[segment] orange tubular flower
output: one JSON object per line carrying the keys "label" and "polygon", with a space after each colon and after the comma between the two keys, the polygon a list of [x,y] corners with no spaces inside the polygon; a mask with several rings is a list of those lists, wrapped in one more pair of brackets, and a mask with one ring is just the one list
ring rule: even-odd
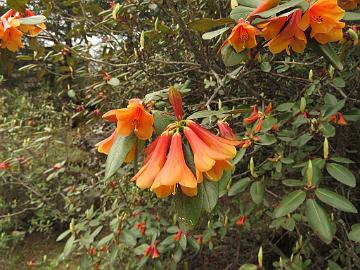
{"label": "orange tubular flower", "polygon": [[182,192],[188,196],[193,196],[197,195],[197,181],[195,177],[191,171],[188,167],[185,161],[182,146],[182,141],[180,133],[175,133],[172,137],[169,153],[166,161],[164,165],[152,184],[151,189],[155,192],[158,197],[162,198],[168,196],[176,191],[176,186],[180,185]]}
{"label": "orange tubular flower", "polygon": [[228,123],[223,121],[218,121],[217,123],[218,129],[219,127],[220,136],[223,138],[230,140],[238,140],[237,136],[236,135],[230,127]]}
{"label": "orange tubular flower", "polygon": [[103,119],[104,118],[112,122],[117,122],[117,131],[119,135],[123,136],[127,136],[134,131],[135,135],[141,140],[146,140],[150,138],[153,132],[153,124],[154,120],[152,115],[144,109],[143,102],[139,99],[131,99],[128,104],[127,108],[124,108],[110,111],[103,115]]}
{"label": "orange tubular flower", "polygon": [[260,118],[260,113],[259,115],[258,109],[256,105],[254,105],[253,108],[253,110],[250,116],[246,118],[244,118],[244,124],[248,125],[253,123]]}
{"label": "orange tubular flower", "polygon": [[228,43],[234,48],[237,53],[241,52],[247,48],[251,49],[257,46],[256,35],[258,30],[247,21],[240,19],[237,24],[232,30],[232,32],[222,45],[220,49],[226,45]]}
{"label": "orange tubular flower", "polygon": [[263,28],[264,36],[265,39],[271,39],[266,45],[273,54],[276,54],[286,50],[289,55],[290,53],[290,47],[294,51],[299,53],[303,52],[306,46],[307,42],[306,36],[303,31],[298,26],[301,19],[302,12],[301,10],[297,10],[287,16],[273,19],[268,22],[260,24],[259,27]]}
{"label": "orange tubular flower", "polygon": [[232,168],[231,159],[235,157],[236,153],[235,145],[239,145],[241,141],[232,141],[221,138],[204,129],[199,125],[192,121],[184,129],[184,133],[189,143],[194,154],[194,161],[197,172],[197,175],[201,175],[205,173],[208,179],[214,181],[218,181],[222,176],[224,170],[228,170]]}
{"label": "orange tubular flower", "polygon": [[155,148],[149,159],[138,172],[133,178],[132,180],[135,181],[138,187],[143,189],[151,187],[156,177],[164,165],[166,160],[166,154],[168,150],[170,142],[171,136],[167,132],[163,132],[160,136]]}
{"label": "orange tubular flower", "polygon": [[304,15],[299,24],[299,28],[305,31],[311,25],[311,31],[310,36],[316,39],[319,43],[324,44],[329,42],[340,41],[343,39],[343,34],[342,30],[345,26],[345,23],[339,21],[344,17],[345,11],[339,7],[336,0],[319,0],[312,4],[309,8]]}
{"label": "orange tubular flower", "polygon": [[[244,118],[244,124],[248,125],[253,123],[257,121],[257,122],[253,130],[254,130],[254,133],[256,133],[260,131],[262,127],[263,119],[265,119],[270,113],[272,109],[272,103],[269,103],[265,109],[265,111],[263,112],[259,112],[257,107],[258,106],[254,105],[253,110],[250,116],[246,118]],[[246,144],[249,146],[250,146],[250,144]]]}
{"label": "orange tubular flower", "polygon": [[176,241],[179,241],[181,238],[182,234],[182,230],[179,228],[177,233],[174,237],[175,242]]}
{"label": "orange tubular flower", "polygon": [[251,19],[255,17],[256,17],[257,14],[268,10],[278,5],[280,1],[281,0],[263,0],[259,6],[253,11],[248,15],[247,19]]}
{"label": "orange tubular flower", "polygon": [[15,12],[12,10],[10,10],[2,16],[0,18],[0,32],[1,48],[6,48],[12,52],[16,52],[19,48],[23,48],[24,46],[21,40],[23,33],[17,28],[20,26],[20,22],[14,17],[13,16]]}

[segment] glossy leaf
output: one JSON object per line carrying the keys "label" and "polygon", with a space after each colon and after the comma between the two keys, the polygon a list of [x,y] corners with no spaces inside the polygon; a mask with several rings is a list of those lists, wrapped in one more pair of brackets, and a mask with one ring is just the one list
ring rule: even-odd
{"label": "glossy leaf", "polygon": [[279,205],[275,208],[274,213],[274,217],[277,218],[287,215],[287,214],[292,212],[298,208],[304,201],[306,197],[306,193],[302,190],[297,190],[299,191],[294,191],[284,196]]}
{"label": "glossy leaf", "polygon": [[200,195],[202,198],[202,206],[205,211],[210,212],[213,210],[217,203],[219,195],[219,186],[218,182],[206,181],[207,180],[203,181],[199,186],[199,191]]}
{"label": "glossy leaf", "polygon": [[247,51],[245,50],[240,53],[238,53],[228,44],[227,44],[222,48],[221,53],[225,66],[229,67],[241,64],[247,57]]}
{"label": "glossy leaf", "polygon": [[333,237],[333,233],[331,227],[330,221],[328,216],[324,209],[313,199],[307,199],[305,205],[305,214],[308,220],[308,222],[310,226],[313,230],[324,242],[328,244],[332,242]]}
{"label": "glossy leaf", "polygon": [[358,212],[356,208],[349,200],[342,196],[334,192],[324,188],[318,188],[315,193],[318,199],[327,204],[333,207],[345,212],[356,213]]}
{"label": "glossy leaf", "polygon": [[349,239],[356,242],[360,243],[360,224],[354,224],[356,225],[352,225],[351,230],[348,236]]}
{"label": "glossy leaf", "polygon": [[251,179],[248,177],[241,179],[233,184],[228,192],[228,196],[233,196],[238,194],[239,193],[244,191],[248,186],[251,182]]}
{"label": "glossy leaf", "polygon": [[230,27],[226,27],[219,29],[209,32],[203,34],[202,37],[205,40],[209,40],[214,38],[222,34],[228,30],[229,28]]}
{"label": "glossy leaf", "polygon": [[250,194],[253,201],[257,204],[263,203],[262,202],[264,198],[265,190],[264,184],[261,181],[257,181],[252,184],[250,190]]}
{"label": "glossy leaf", "polygon": [[343,166],[339,164],[333,163],[328,163],[326,167],[327,171],[333,178],[342,183],[351,187],[355,187],[356,185],[356,181],[355,177],[350,170]]}
{"label": "glossy leaf", "polygon": [[106,161],[105,170],[105,179],[107,179],[114,175],[116,173],[123,163],[127,155],[133,146],[136,142],[136,138],[134,134],[125,137],[121,136],[117,136],[112,146]]}

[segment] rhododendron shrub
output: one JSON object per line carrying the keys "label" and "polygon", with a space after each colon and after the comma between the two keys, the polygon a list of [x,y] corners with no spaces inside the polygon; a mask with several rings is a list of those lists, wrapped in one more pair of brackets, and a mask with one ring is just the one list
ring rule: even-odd
{"label": "rhododendron shrub", "polygon": [[[5,133],[0,158],[0,173],[5,199],[0,214],[10,219],[29,213],[20,224],[33,224],[34,230],[61,228],[56,240],[64,245],[62,253],[50,262],[30,259],[26,265],[60,267],[70,263],[85,269],[333,269],[356,267],[360,262],[358,165],[359,77],[359,20],[358,1],[322,0],[149,1],[14,1],[8,1],[0,22],[1,69],[8,69],[2,82],[9,90],[1,101],[4,108],[0,128]],[[17,76],[28,76],[33,86],[26,88]],[[26,94],[17,94],[25,88]],[[46,93],[38,98],[40,90]]]}

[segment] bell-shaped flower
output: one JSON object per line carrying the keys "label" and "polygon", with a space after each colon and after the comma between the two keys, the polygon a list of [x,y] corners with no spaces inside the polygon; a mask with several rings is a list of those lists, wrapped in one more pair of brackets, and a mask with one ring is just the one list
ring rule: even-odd
{"label": "bell-shaped flower", "polygon": [[24,46],[21,39],[22,39],[23,33],[17,28],[21,25],[20,24],[19,20],[12,15],[15,15],[15,11],[11,10],[10,10],[0,17],[0,32],[1,48],[6,48],[12,52],[16,52],[19,48],[23,48]]}
{"label": "bell-shaped flower", "polygon": [[237,145],[241,142],[228,140],[219,137],[206,130],[196,123],[191,121],[184,129],[184,133],[191,147],[194,157],[194,162],[197,173],[198,182],[202,174],[205,173],[210,180],[217,181],[222,177],[223,171],[232,168],[232,167],[229,161],[236,156],[236,151],[235,145]]}
{"label": "bell-shaped flower", "polygon": [[137,137],[142,140],[146,140],[150,138],[153,132],[153,125],[154,121],[153,117],[144,107],[143,102],[139,99],[131,99],[128,104],[127,108],[112,110],[103,115],[103,118],[112,122],[117,122],[117,131],[119,135],[124,136],[128,136],[133,131]]}
{"label": "bell-shaped flower", "polygon": [[139,188],[146,189],[144,188],[149,188],[152,186],[155,179],[160,171],[163,167],[165,163],[166,159],[166,155],[170,144],[171,136],[168,132],[163,132],[160,136],[155,148],[149,159],[138,172],[133,178]]}
{"label": "bell-shaped flower", "polygon": [[168,196],[176,191],[176,187],[180,185],[182,192],[188,196],[195,196],[197,193],[197,181],[195,177],[192,172],[186,164],[182,147],[182,141],[181,134],[177,132],[172,136],[170,148],[168,156],[166,161],[164,165],[161,170],[156,177],[150,189],[155,192],[158,197],[162,198]]}
{"label": "bell-shaped flower", "polygon": [[289,55],[290,53],[290,48],[294,51],[299,53],[303,52],[306,46],[307,42],[306,36],[303,31],[298,26],[301,19],[302,14],[302,10],[296,10],[289,15],[284,17],[271,19],[270,21],[257,25],[261,28],[263,28],[264,38],[267,39],[271,39],[266,45],[273,54],[276,54],[286,50]]}
{"label": "bell-shaped flower", "polygon": [[343,34],[342,30],[345,26],[345,22],[340,22],[346,12],[338,6],[337,0],[319,0],[314,2],[305,13],[298,25],[300,29],[304,31],[310,27],[312,28],[310,34],[311,38],[315,38],[319,43],[324,44],[329,42],[340,41],[343,39]]}
{"label": "bell-shaped flower", "polygon": [[237,53],[241,52],[247,48],[251,49],[257,46],[256,36],[258,31],[256,27],[252,26],[249,22],[242,19],[240,19],[237,24],[232,30],[232,31],[230,35],[225,41],[222,45],[220,49],[226,45],[228,43],[232,46]]}

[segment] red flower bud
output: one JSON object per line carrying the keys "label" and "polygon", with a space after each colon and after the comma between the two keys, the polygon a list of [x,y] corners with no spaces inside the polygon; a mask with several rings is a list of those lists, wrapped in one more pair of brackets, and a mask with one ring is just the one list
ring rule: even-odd
{"label": "red flower bud", "polygon": [[175,242],[176,241],[179,241],[182,235],[182,230],[179,228],[177,233],[174,237]]}
{"label": "red flower bud", "polygon": [[145,250],[144,252],[144,256],[145,256],[149,255],[152,250],[152,246],[149,245]]}
{"label": "red flower bud", "polygon": [[337,124],[342,125],[343,125],[343,126],[347,124],[347,123],[342,113],[340,112],[338,112],[337,116],[338,114],[338,119]]}
{"label": "red flower bud", "polygon": [[10,166],[11,165],[7,162],[1,162],[0,165],[0,170],[5,170],[9,168]]}
{"label": "red flower bud", "polygon": [[264,114],[265,116],[269,115],[272,109],[272,103],[270,102],[266,108]]}
{"label": "red flower bud", "polygon": [[177,120],[181,120],[183,116],[182,101],[181,93],[174,87],[170,87],[169,90],[168,97],[169,95],[169,100],[173,108]]}
{"label": "red flower bud", "polygon": [[236,222],[236,225],[243,226],[246,221],[246,217],[243,215],[242,214]]}
{"label": "red flower bud", "polygon": [[227,123],[223,121],[218,121],[217,124],[218,127],[220,132],[220,136],[226,139],[231,140],[238,140],[237,136],[235,134],[228,124],[229,123]]}
{"label": "red flower bud", "polygon": [[155,259],[161,256],[160,255],[158,252],[158,251],[155,246],[154,246],[152,250],[152,256],[151,254],[152,259]]}

